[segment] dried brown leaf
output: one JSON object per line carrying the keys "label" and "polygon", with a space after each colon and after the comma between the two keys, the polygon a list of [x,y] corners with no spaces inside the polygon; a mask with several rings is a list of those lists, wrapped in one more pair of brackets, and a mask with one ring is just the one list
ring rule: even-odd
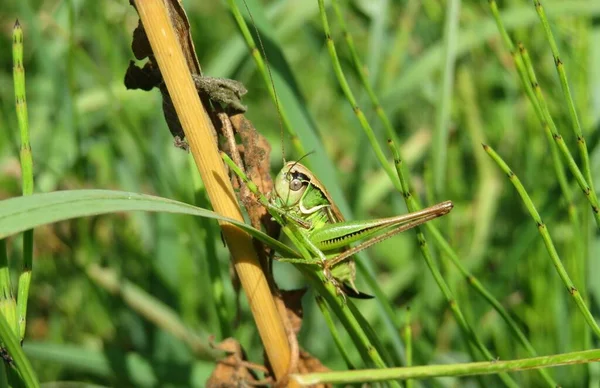
{"label": "dried brown leaf", "polygon": [[228,338],[220,343],[212,346],[216,349],[224,351],[227,355],[223,359],[218,361],[213,372],[207,381],[206,386],[211,388],[240,387],[255,387],[266,386],[264,381],[260,381],[257,376],[255,370],[263,371],[267,370],[263,366],[248,362],[245,352],[239,342],[233,338]]}

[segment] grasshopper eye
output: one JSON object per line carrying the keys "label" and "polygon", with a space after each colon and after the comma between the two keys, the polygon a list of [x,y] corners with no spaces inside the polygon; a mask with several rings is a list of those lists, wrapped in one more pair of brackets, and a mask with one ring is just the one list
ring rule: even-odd
{"label": "grasshopper eye", "polygon": [[291,180],[289,186],[290,190],[295,191],[299,191],[303,186],[302,180],[295,178]]}

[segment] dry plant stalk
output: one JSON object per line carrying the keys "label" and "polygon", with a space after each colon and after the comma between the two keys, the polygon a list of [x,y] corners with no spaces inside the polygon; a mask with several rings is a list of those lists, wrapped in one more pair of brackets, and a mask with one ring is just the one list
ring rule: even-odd
{"label": "dry plant stalk", "polygon": [[[226,171],[215,144],[212,124],[200,101],[188,67],[169,20],[166,8],[162,0],[136,0],[135,4],[157,61],[164,80],[189,143],[191,152],[206,188],[214,210],[219,214],[242,221],[242,215]],[[222,231],[232,256],[233,263],[249,301],[249,304],[270,363],[278,381],[287,374],[290,360],[290,350],[285,331],[267,281],[258,261],[250,236],[232,225],[221,222]]]}

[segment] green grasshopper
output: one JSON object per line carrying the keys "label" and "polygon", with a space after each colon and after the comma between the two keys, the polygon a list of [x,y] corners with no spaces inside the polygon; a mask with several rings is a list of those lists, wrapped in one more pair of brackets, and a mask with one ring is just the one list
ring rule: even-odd
{"label": "green grasshopper", "polygon": [[[327,280],[331,281],[340,295],[369,300],[372,296],[358,291],[354,283],[356,273],[353,255],[385,239],[448,213],[453,207],[452,202],[448,201],[408,214],[386,218],[362,221],[345,221],[341,213],[324,186],[310,170],[298,162],[287,162],[276,177],[273,190],[266,199],[256,187],[227,155],[223,153],[223,158],[236,175],[246,183],[251,192],[257,196],[262,204],[267,207],[276,220],[289,228],[295,236],[297,241],[302,242],[315,259],[310,262],[304,259],[278,259],[287,262],[320,265]],[[350,244],[361,242],[357,245],[350,248]]]}

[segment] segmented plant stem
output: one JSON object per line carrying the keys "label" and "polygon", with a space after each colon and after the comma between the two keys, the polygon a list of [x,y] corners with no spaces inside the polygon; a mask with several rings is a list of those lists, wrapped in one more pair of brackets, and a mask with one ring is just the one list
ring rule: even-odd
{"label": "segmented plant stem", "polygon": [[[15,24],[13,32],[13,77],[14,81],[16,109],[21,142],[20,156],[22,175],[22,187],[23,195],[31,195],[33,192],[33,164],[31,148],[29,138],[28,118],[26,101],[25,78],[25,74],[23,64],[23,32],[18,21]],[[28,297],[31,279],[33,251],[33,230],[24,231],[23,242],[23,266],[18,281],[17,313],[18,315],[18,330],[19,338],[23,340],[26,328],[26,320]]]}
{"label": "segmented plant stem", "polygon": [[382,123],[386,132],[386,136],[392,139],[397,143],[398,139],[390,121],[381,104],[367,76],[367,70],[361,60],[356,49],[351,33],[347,27],[337,0],[333,0],[332,5],[335,13],[347,46],[348,46],[355,69],[364,88],[368,95],[372,105],[373,109]]}
{"label": "segmented plant stem", "polygon": [[[246,22],[239,9],[235,0],[227,0],[233,16],[243,36],[260,73],[279,114],[284,126],[290,135],[292,143],[298,155],[306,155],[306,152],[284,108],[279,101],[270,69],[261,55],[261,53],[254,40]],[[260,35],[257,35],[260,40]],[[260,43],[262,47],[262,42],[258,42]]]}
{"label": "segmented plant stem", "polygon": [[304,385],[314,385],[322,383],[346,384],[350,383],[384,381],[391,379],[400,379],[417,378],[422,379],[447,376],[473,376],[487,374],[493,374],[503,371],[521,371],[529,369],[553,367],[564,365],[581,364],[597,361],[600,356],[600,349],[589,350],[531,358],[504,361],[484,362],[444,365],[429,365],[406,368],[390,368],[383,370],[363,370],[336,372],[309,373],[300,375],[292,375],[293,379]]}
{"label": "segmented plant stem", "polygon": [[555,40],[543,7],[540,0],[532,0],[541,22],[551,48],[556,68],[560,81],[561,87],[569,112],[572,125],[572,129],[576,137],[579,151],[582,161],[583,169],[585,176],[590,188],[591,194],[597,200],[592,178],[589,157],[585,139],[583,134],[578,116],[569,86],[565,69],[564,64],[560,58],[558,47]]}
{"label": "segmented plant stem", "polygon": [[373,149],[380,164],[386,172],[396,188],[400,190],[399,182],[393,171],[389,165],[381,147],[378,142],[374,132],[357,102],[351,90],[341,67],[330,29],[323,0],[318,0],[321,20],[326,37],[326,41],[332,64],[334,72],[338,80],[339,85],[350,104],[366,135]]}
{"label": "segmented plant stem", "polygon": [[545,224],[542,220],[526,190],[516,175],[496,152],[489,146],[484,144],[483,148],[490,156],[507,175],[517,191],[531,216],[535,222],[553,263],[557,271],[567,290],[574,300],[586,321],[594,333],[600,338],[600,328],[583,300],[581,295],[570,278],[562,263]]}
{"label": "segmented plant stem", "polygon": [[581,189],[591,205],[596,223],[600,229],[600,213],[597,200],[595,194],[586,181],[565,144],[554,123],[545,104],[541,90],[537,82],[533,68],[530,63],[528,67],[526,63],[527,52],[521,44],[519,50],[515,49],[512,39],[509,36],[502,20],[495,0],[489,0],[489,5],[504,44],[511,54],[517,69],[520,80],[532,105],[540,123],[549,141],[549,146],[552,152],[554,169],[562,192],[567,201],[571,218],[577,223],[578,217],[575,208],[572,204],[572,197],[570,193],[562,165],[561,161],[555,157],[556,149],[562,154],[567,165],[575,177]]}
{"label": "segmented plant stem", "polygon": [[594,217],[599,228],[600,228],[600,207],[596,195],[584,177],[567,147],[562,136],[559,132],[553,119],[549,111],[546,101],[536,77],[528,52],[522,44],[519,44],[519,51],[522,58],[537,101],[541,111],[544,129],[548,126],[552,136],[559,150],[563,155],[568,167],[574,176],[581,189],[591,205]]}
{"label": "segmented plant stem", "polygon": [[[471,326],[464,317],[460,308],[457,300],[444,279],[437,265],[435,264],[421,227],[419,226],[415,228],[420,250],[433,277],[446,299],[449,307],[453,314],[466,339],[473,343],[484,357],[491,361],[495,358],[479,338]],[[389,145],[394,156],[394,164],[400,181],[402,194],[409,212],[413,212],[418,209],[414,200],[411,192],[402,172],[402,162],[396,146],[389,140]],[[516,382],[507,374],[503,373],[498,375],[507,386],[517,386]]]}

